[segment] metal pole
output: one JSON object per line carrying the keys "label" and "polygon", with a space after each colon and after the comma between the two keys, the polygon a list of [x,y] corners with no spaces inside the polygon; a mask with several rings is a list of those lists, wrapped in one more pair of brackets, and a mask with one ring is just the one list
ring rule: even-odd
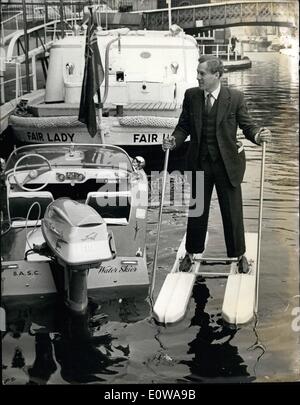
{"label": "metal pole", "polygon": [[265,159],[266,145],[265,141],[262,144],[262,155],[261,168],[260,185],[259,206],[259,211],[258,232],[257,254],[256,263],[257,270],[256,279],[256,287],[255,308],[255,313],[259,312],[258,311],[258,305],[259,283],[260,261],[261,245],[261,241],[262,219],[263,201],[264,181]]}
{"label": "metal pole", "polygon": [[[70,11],[71,9],[71,24],[73,28],[75,24],[73,17],[74,19],[73,5],[73,1],[71,0]],[[68,18],[68,15],[66,15],[66,18]]]}
{"label": "metal pole", "polygon": [[46,24],[49,20],[48,15],[48,9],[47,0],[44,0],[45,10],[45,22]]}
{"label": "metal pole", "polygon": [[61,29],[61,35],[63,39],[65,34],[64,30],[64,26],[63,11],[63,0],[60,0],[60,13]]}
{"label": "metal pole", "polygon": [[102,128],[102,104],[101,102],[100,87],[97,93],[98,95],[99,108],[98,109],[98,129],[101,143],[104,144],[104,138]]}
{"label": "metal pole", "polygon": [[74,8],[74,24],[77,25],[77,6],[75,3]]}
{"label": "metal pole", "polygon": [[166,0],[166,1],[168,5],[168,18],[169,30],[171,27],[172,23],[171,8],[171,0]]}
{"label": "metal pole", "polygon": [[44,44],[46,44],[47,40],[47,35],[46,20],[46,5],[45,3],[44,18]]}
{"label": "metal pole", "polygon": [[36,65],[36,57],[34,54],[32,57],[32,78],[33,86],[33,90],[37,90],[37,82]]}
{"label": "metal pole", "polygon": [[152,301],[152,299],[153,293],[155,285],[156,275],[157,265],[157,261],[159,242],[161,225],[162,217],[162,212],[164,200],[167,172],[168,163],[170,150],[168,148],[165,153],[164,168],[163,180],[162,189],[161,204],[160,202],[159,216],[157,234],[156,247],[155,245],[154,257],[153,266],[152,279],[150,293],[150,297]]}
{"label": "metal pole", "polygon": [[1,95],[0,104],[4,104],[5,102],[5,92],[4,77],[4,73],[6,69],[6,51],[4,45],[4,41],[2,36],[3,34],[4,36],[3,31],[1,31],[0,44],[0,81]]}
{"label": "metal pole", "polygon": [[207,262],[218,263],[222,262],[222,264],[230,264],[236,262],[237,262],[240,260],[237,258],[218,257],[203,257],[199,259],[194,259],[194,261],[199,262]]}
{"label": "metal pole", "polygon": [[29,42],[27,30],[27,24],[26,5],[25,0],[22,0],[23,12],[24,33],[25,49],[25,58],[26,78],[26,87],[28,94],[30,91],[30,82],[29,63],[29,54],[28,56],[29,48]]}
{"label": "metal pole", "polygon": [[0,105],[1,105],[5,103],[5,94],[4,79],[4,75],[2,71],[0,73],[0,89],[1,87],[0,96]]}
{"label": "metal pole", "polygon": [[19,68],[20,66],[19,62],[16,62],[16,66],[15,64],[16,70],[16,89],[15,91],[17,101],[20,94],[20,72]]}

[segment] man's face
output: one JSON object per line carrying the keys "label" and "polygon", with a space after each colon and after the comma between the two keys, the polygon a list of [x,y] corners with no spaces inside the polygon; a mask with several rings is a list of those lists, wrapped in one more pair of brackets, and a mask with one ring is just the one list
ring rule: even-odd
{"label": "man's face", "polygon": [[215,90],[218,86],[219,82],[219,72],[214,73],[210,73],[207,64],[207,62],[203,62],[198,64],[197,73],[197,78],[199,85],[200,88],[209,92],[211,92]]}

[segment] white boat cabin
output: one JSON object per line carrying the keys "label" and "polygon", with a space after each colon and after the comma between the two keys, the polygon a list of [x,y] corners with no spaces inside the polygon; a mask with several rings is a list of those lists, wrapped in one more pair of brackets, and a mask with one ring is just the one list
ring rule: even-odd
{"label": "white boat cabin", "polygon": [[[176,31],[149,31],[145,30],[131,31],[128,28],[108,31],[98,30],[97,35],[99,48],[103,66],[107,70],[108,86],[108,93],[105,102],[109,105],[126,105],[134,103],[181,103],[186,89],[197,85],[196,74],[199,53],[196,40],[191,36],[185,34],[178,26]],[[80,100],[81,88],[85,62],[84,55],[86,37],[80,36],[68,36],[56,42],[51,48],[45,98],[45,103],[56,103],[61,102],[78,104]],[[103,101],[104,85],[103,81],[101,94]]]}

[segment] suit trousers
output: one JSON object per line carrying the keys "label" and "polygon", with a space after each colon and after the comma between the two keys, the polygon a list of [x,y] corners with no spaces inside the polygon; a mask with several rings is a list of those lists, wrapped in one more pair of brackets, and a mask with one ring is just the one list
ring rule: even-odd
{"label": "suit trousers", "polygon": [[[203,253],[205,246],[205,241],[208,225],[209,213],[213,189],[215,185],[218,198],[223,224],[224,233],[227,252],[228,257],[237,257],[245,254],[245,247],[242,198],[241,185],[233,187],[229,180],[224,164],[221,158],[213,162],[208,153],[205,158],[201,159],[198,169],[204,171],[204,207],[203,214],[198,217],[189,216],[187,225],[186,246],[186,251],[190,253]],[[196,176],[193,176],[192,194],[193,198],[196,194],[194,189]]]}

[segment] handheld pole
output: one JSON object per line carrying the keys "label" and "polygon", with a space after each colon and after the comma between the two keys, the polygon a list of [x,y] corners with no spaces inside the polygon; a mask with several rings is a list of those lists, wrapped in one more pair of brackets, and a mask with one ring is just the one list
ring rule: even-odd
{"label": "handheld pole", "polygon": [[262,153],[261,168],[260,185],[259,206],[258,230],[257,256],[256,261],[257,270],[256,279],[256,285],[255,306],[255,313],[259,312],[258,311],[258,305],[259,283],[259,278],[260,264],[261,242],[262,219],[263,202],[264,180],[265,158],[266,146],[266,142],[262,142]]}
{"label": "handheld pole", "polygon": [[162,212],[164,200],[167,172],[168,163],[170,150],[168,148],[165,153],[164,167],[163,180],[162,189],[162,193],[159,211],[159,216],[157,232],[157,237],[154,255],[153,267],[152,278],[150,293],[150,299],[152,300],[156,277],[157,264],[157,260],[159,243],[161,225],[162,217]]}
{"label": "handheld pole", "polygon": [[102,109],[103,103],[102,105],[101,100],[100,87],[97,91],[98,101],[99,105],[98,112],[98,129],[100,137],[100,140],[103,145],[104,143],[104,138],[102,128]]}

